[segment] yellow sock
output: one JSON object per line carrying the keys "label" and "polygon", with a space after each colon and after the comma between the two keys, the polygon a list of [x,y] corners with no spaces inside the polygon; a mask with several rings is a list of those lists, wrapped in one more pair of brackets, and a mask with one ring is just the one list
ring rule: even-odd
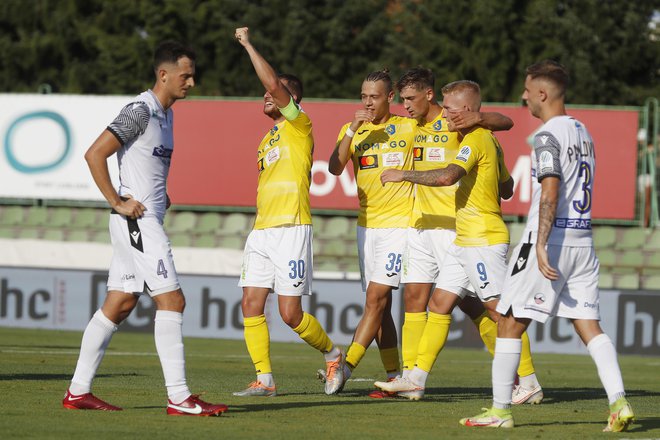
{"label": "yellow sock", "polygon": [[315,317],[303,311],[303,317],[300,324],[296,328],[292,329],[307,343],[314,348],[324,353],[328,352],[333,349],[333,344],[329,337]]}
{"label": "yellow sock", "polygon": [[366,352],[366,348],[359,344],[360,343],[352,342],[346,354],[346,363],[350,370],[354,370],[361,360]]}
{"label": "yellow sock", "polygon": [[414,366],[417,357],[419,342],[425,328],[427,319],[427,312],[422,312],[410,313],[406,312],[402,329],[402,346],[403,368],[405,370],[412,370]]}
{"label": "yellow sock", "polygon": [[490,354],[494,356],[495,345],[497,336],[497,323],[492,320],[486,310],[479,317],[473,320],[473,322],[477,328],[480,334],[481,338]]}
{"label": "yellow sock", "polygon": [[430,372],[436,360],[439,353],[444,346],[447,339],[452,318],[450,314],[440,314],[429,312],[427,322],[419,342],[418,354],[416,362],[416,366],[427,372]]}
{"label": "yellow sock", "polygon": [[400,372],[399,352],[397,347],[379,349],[381,360],[387,374],[396,373]]}
{"label": "yellow sock", "polygon": [[535,373],[535,369],[533,364],[529,338],[526,331],[521,335],[522,344],[522,348],[519,366],[518,369],[518,376],[523,377]]}
{"label": "yellow sock", "polygon": [[272,373],[272,369],[269,356],[269,345],[270,347],[269,331],[264,314],[257,316],[244,318],[244,335],[247,348],[256,370],[257,374],[261,374]]}

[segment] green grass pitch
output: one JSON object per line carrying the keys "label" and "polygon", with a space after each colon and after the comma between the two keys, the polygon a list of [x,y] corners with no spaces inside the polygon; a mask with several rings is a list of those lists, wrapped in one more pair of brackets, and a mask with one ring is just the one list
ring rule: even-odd
{"label": "green grass pitch", "polygon": [[253,369],[242,341],[186,338],[187,375],[191,390],[196,393],[205,392],[202,399],[229,404],[229,411],[218,418],[170,417],[165,415],[166,396],[160,367],[151,335],[118,332],[111,343],[94,385],[94,393],[125,410],[117,413],[64,410],[61,401],[75,366],[81,332],[27,330],[0,328],[0,382],[2,389],[0,404],[0,438],[123,439],[232,439],[236,438],[299,439],[423,439],[428,438],[523,439],[660,438],[660,358],[629,356],[619,358],[629,398],[638,421],[624,434],[601,433],[607,418],[607,403],[594,366],[589,356],[542,354],[535,355],[535,366],[546,396],[542,405],[514,407],[516,427],[512,430],[469,429],[458,425],[459,418],[475,414],[490,403],[490,357],[486,351],[448,348],[442,352],[429,378],[426,398],[418,402],[394,399],[376,400],[368,397],[373,381],[385,378],[377,351],[373,346],[340,396],[326,396],[314,373],[323,366],[323,357],[303,343],[271,343],[272,362],[279,395],[271,398],[237,398],[230,393],[243,388],[253,379]]}

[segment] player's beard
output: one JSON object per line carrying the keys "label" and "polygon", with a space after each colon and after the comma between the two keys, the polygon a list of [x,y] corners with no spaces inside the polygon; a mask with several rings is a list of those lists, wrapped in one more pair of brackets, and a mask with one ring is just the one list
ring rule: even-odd
{"label": "player's beard", "polygon": [[276,105],[272,104],[273,105],[269,106],[264,105],[264,109],[263,110],[264,114],[274,120],[279,119],[282,115]]}

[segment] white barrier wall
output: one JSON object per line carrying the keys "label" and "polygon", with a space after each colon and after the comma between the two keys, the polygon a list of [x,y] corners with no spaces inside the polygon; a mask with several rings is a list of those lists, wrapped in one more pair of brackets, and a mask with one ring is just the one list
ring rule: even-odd
{"label": "white barrier wall", "polygon": [[[102,303],[105,293],[106,273],[92,270],[71,270],[33,269],[0,267],[0,326],[31,328],[83,330],[92,315]],[[235,276],[182,275],[180,280],[187,299],[183,333],[187,336],[218,338],[243,339],[243,332],[240,306],[241,292]],[[621,354],[660,355],[660,313],[657,306],[660,294],[635,292],[603,291],[601,297],[602,324]],[[341,344],[349,343],[363,310],[363,294],[358,280],[340,280],[316,279],[314,283],[314,296],[304,298],[304,309],[317,317],[334,341]],[[533,323],[528,334],[535,352],[587,353],[566,319],[552,319],[546,325]],[[481,343],[472,323],[457,310],[449,337],[449,346],[480,347]],[[154,310],[150,299],[144,295],[137,308],[122,326],[123,331],[152,331]],[[272,341],[299,341],[297,335],[281,322],[274,299],[271,295],[267,312]],[[395,321],[401,324],[402,316],[400,291],[394,293],[393,310]]]}

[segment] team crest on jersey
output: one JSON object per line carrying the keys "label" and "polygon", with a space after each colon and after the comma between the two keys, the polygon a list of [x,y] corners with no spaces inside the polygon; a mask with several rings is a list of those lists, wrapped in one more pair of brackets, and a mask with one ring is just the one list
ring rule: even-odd
{"label": "team crest on jersey", "polygon": [[414,161],[421,161],[423,160],[424,148],[422,147],[414,147],[413,150],[413,155]]}
{"label": "team crest on jersey", "polygon": [[432,148],[428,148],[427,151],[427,155],[426,160],[429,162],[444,162],[445,160],[445,148],[434,147]]}
{"label": "team crest on jersey", "polygon": [[272,136],[279,130],[278,126],[274,126],[270,131],[270,135]]}
{"label": "team crest on jersey", "polygon": [[545,303],[545,295],[542,293],[536,293],[534,297],[534,301],[535,303],[540,305]]}
{"label": "team crest on jersey", "polygon": [[436,131],[441,131],[442,129],[442,120],[437,120],[433,125],[433,129]]}
{"label": "team crest on jersey", "polygon": [[463,147],[462,147],[459,153],[456,157],[456,160],[461,160],[459,161],[467,162],[471,154],[471,147],[469,146],[465,146]]}
{"label": "team crest on jersey", "polygon": [[402,152],[392,152],[388,153],[383,153],[382,157],[383,167],[391,167],[402,166],[404,161],[404,156]]}
{"label": "team crest on jersey", "polygon": [[262,158],[258,160],[258,171],[260,172],[264,170],[265,168],[264,162],[264,158]]}
{"label": "team crest on jersey", "polygon": [[169,149],[162,145],[159,146],[154,148],[152,154],[153,156],[162,157],[160,158],[170,159],[172,155],[172,149]]}
{"label": "team crest on jersey", "polygon": [[359,169],[363,170],[366,169],[370,169],[377,168],[378,166],[378,155],[366,155],[359,158]]}
{"label": "team crest on jersey", "polygon": [[385,130],[390,136],[395,134],[396,132],[396,128],[394,124],[390,124],[386,126]]}

